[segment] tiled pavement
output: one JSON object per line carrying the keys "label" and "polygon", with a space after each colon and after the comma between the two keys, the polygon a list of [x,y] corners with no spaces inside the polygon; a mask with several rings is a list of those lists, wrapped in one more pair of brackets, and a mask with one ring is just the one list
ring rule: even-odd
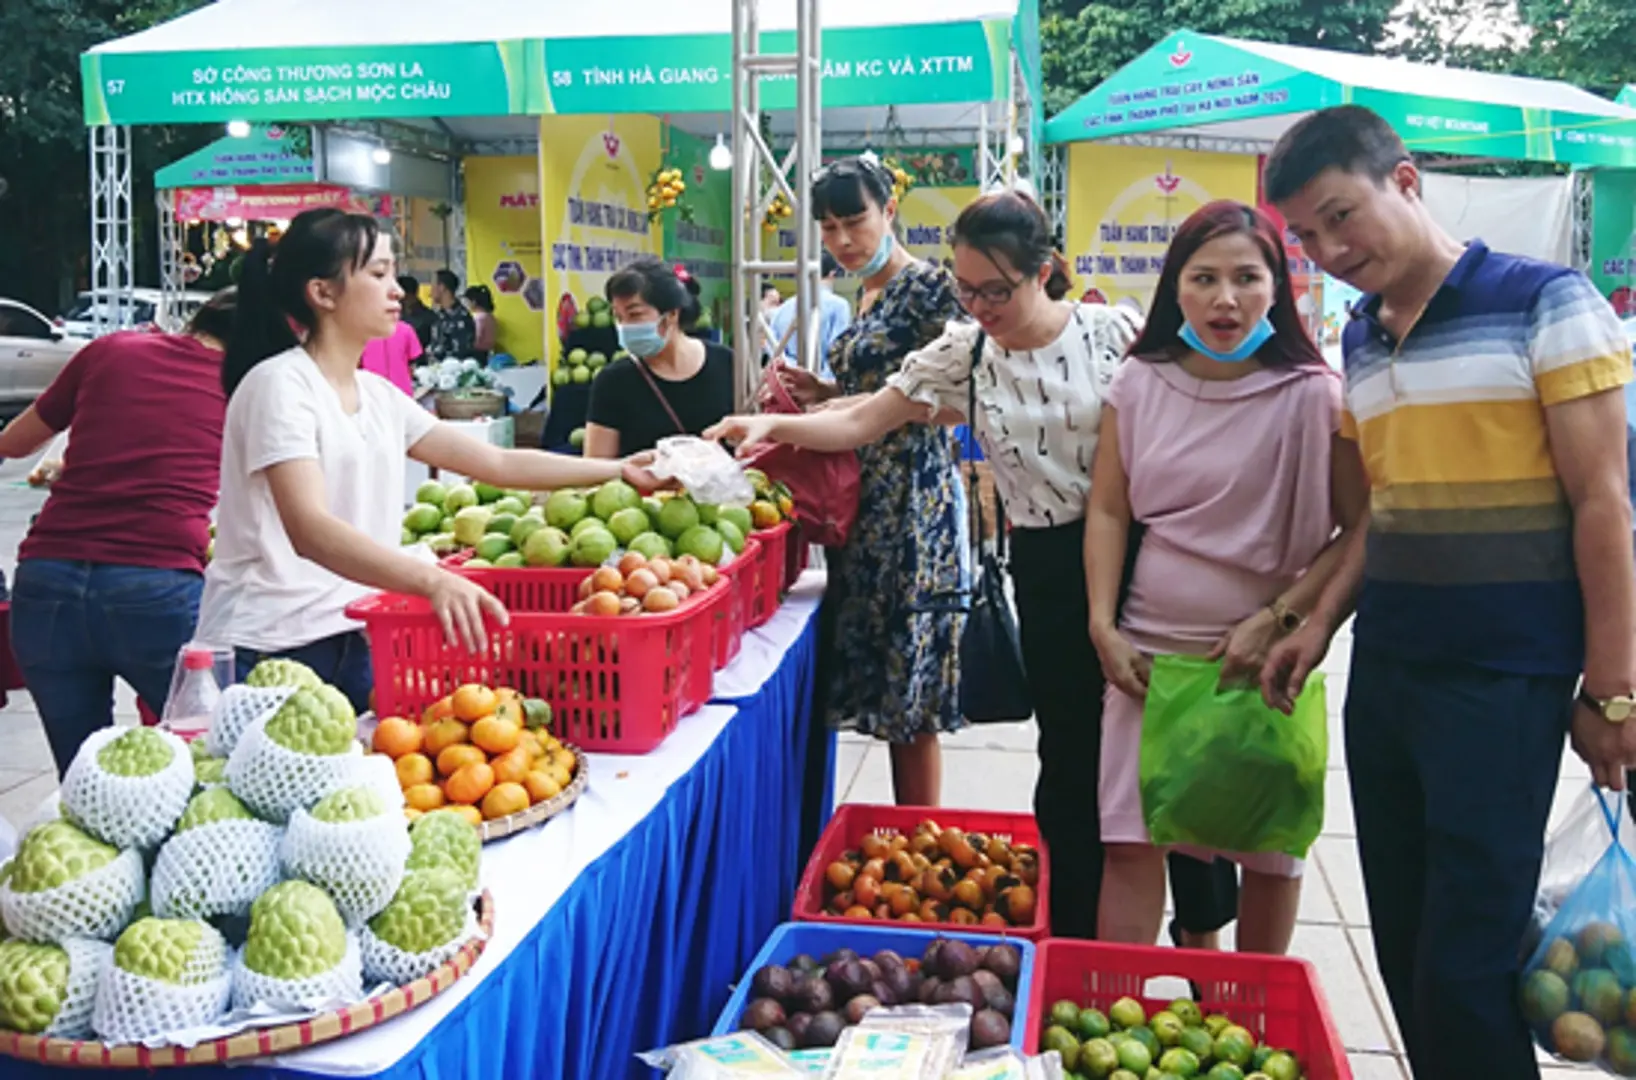
{"label": "tiled pavement", "polygon": [[[1331,746],[1327,822],[1307,873],[1293,952],[1315,963],[1358,1080],[1405,1080],[1409,1075],[1401,1057],[1401,1044],[1374,966],[1370,933],[1353,837],[1353,826],[1339,728],[1339,704],[1344,698],[1349,640],[1342,635],[1324,668],[1330,674]],[[995,810],[1029,810],[1036,773],[1032,723],[974,728],[945,740],[945,804]],[[43,732],[26,694],[16,692],[0,715],[0,816],[18,825],[55,789],[54,773]],[[850,735],[842,740],[836,776],[836,801],[881,802],[890,801],[890,772],[885,747]],[[0,464],[0,564],[10,581],[17,545],[42,497],[17,485],[30,466],[26,462]],[[124,723],[135,721],[134,699],[123,686],[116,696],[116,713]],[[1562,776],[1582,780],[1587,773],[1576,757],[1566,754],[1562,766]],[[1547,1079],[1580,1071],[1550,1064]],[[1568,800],[1559,792],[1558,811]]]}

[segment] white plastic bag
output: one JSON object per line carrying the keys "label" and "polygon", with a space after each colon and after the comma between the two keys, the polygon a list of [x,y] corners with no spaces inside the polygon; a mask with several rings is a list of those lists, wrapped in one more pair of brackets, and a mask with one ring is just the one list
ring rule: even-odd
{"label": "white plastic bag", "polygon": [[743,467],[717,443],[692,436],[671,436],[659,439],[656,449],[656,460],[648,468],[657,478],[677,480],[694,499],[700,503],[746,507],[754,500],[754,489],[744,474]]}

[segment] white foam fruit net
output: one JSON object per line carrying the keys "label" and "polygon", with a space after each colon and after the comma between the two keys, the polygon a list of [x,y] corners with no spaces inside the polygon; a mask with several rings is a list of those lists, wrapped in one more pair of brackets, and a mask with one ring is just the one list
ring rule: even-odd
{"label": "white foam fruit net", "polygon": [[400,812],[391,811],[365,820],[333,823],[318,821],[299,808],[294,812],[280,846],[280,858],[288,875],[311,883],[329,894],[347,923],[354,926],[374,916],[390,902],[401,884],[411,847],[407,825]]}
{"label": "white foam fruit net", "polygon": [[265,734],[265,721],[257,721],[242,736],[229,758],[226,770],[229,789],[257,816],[280,823],[286,822],[294,810],[310,806],[325,794],[344,785],[362,754],[362,747],[354,742],[347,753],[325,756],[302,753],[282,747]]}
{"label": "white foam fruit net", "polygon": [[0,914],[8,931],[18,938],[39,943],[61,943],[72,937],[112,940],[129,923],[132,913],[145,896],[145,878],[142,857],[137,851],[126,849],[105,866],[59,886],[30,893],[15,892],[8,883],[0,886]]}
{"label": "white foam fruit net", "polygon": [[143,1042],[175,1032],[210,1024],[226,1013],[233,983],[228,952],[222,936],[210,927],[176,983],[166,982],[123,970],[111,961],[106,967],[96,997],[91,1026],[98,1037],[111,1044]]}
{"label": "white foam fruit net", "polygon": [[68,984],[62,1007],[42,1034],[53,1037],[77,1039],[91,1034],[94,1004],[103,972],[111,964],[112,946],[106,942],[82,938],[70,938],[60,943],[68,958]]}
{"label": "white foam fruit net", "polygon": [[465,925],[452,940],[439,947],[419,953],[409,953],[377,937],[367,924],[360,928],[359,937],[364,977],[373,985],[383,982],[401,986],[429,975],[455,956],[465,944],[480,934],[480,928],[474,911],[468,910]]}
{"label": "white foam fruit net", "polygon": [[320,975],[301,979],[283,979],[258,973],[244,965],[242,949],[233,965],[232,1006],[234,1010],[247,1010],[259,1004],[282,1009],[301,1009],[340,1001],[355,1002],[364,997],[360,947],[356,934],[348,930],[346,954],[335,968]]}
{"label": "white foam fruit net", "polygon": [[161,847],[152,874],[150,892],[154,914],[166,918],[209,918],[219,916],[247,916],[256,897],[280,881],[279,844],[283,831],[278,826],[258,820],[233,819],[209,822],[173,836]]}
{"label": "white foam fruit net", "polygon": [[405,804],[402,786],[398,780],[393,761],[383,754],[365,754],[361,756],[349,756],[344,771],[345,777],[333,787],[322,792],[320,797],[342,790],[357,787],[367,787],[379,795],[390,811],[400,816]]}
{"label": "white foam fruit net", "polygon": [[224,690],[217,702],[206,737],[206,748],[213,757],[228,757],[251,726],[274,715],[295,691],[293,687],[252,687],[236,683]]}
{"label": "white foam fruit net", "polygon": [[97,758],[102,748],[132,729],[111,726],[92,733],[83,741],[66,774],[61,789],[61,805],[65,816],[102,841],[116,847],[150,849],[158,845],[179,820],[194,789],[194,766],[187,744],[170,732],[156,731],[173,753],[167,766],[149,776],[120,776],[104,771]]}

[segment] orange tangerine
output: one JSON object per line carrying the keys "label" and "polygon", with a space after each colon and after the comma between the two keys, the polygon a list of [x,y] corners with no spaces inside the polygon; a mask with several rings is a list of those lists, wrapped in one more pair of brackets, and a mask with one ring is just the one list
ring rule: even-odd
{"label": "orange tangerine", "polygon": [[530,730],[523,730],[519,737],[519,748],[525,749],[529,754],[531,759],[537,759],[544,755],[545,751],[536,733]]}
{"label": "orange tangerine", "polygon": [[444,749],[437,757],[437,770],[441,776],[450,777],[467,765],[488,762],[488,755],[480,748],[467,744],[459,744]]}
{"label": "orange tangerine", "polygon": [[425,733],[419,724],[401,717],[388,717],[379,722],[372,739],[372,748],[376,751],[387,755],[395,760],[405,755],[420,750]]}
{"label": "orange tangerine", "polygon": [[398,759],[393,765],[401,788],[407,790],[417,785],[423,785],[432,781],[434,774],[433,762],[424,754],[416,752],[406,754]]}
{"label": "orange tangerine", "polygon": [[526,810],[530,804],[530,797],[523,785],[514,782],[496,784],[483,798],[481,806],[483,815],[486,819],[493,820]]}
{"label": "orange tangerine", "polygon": [[525,726],[526,716],[525,709],[521,698],[510,699],[502,698],[494,714],[499,719],[516,724],[520,727]]}
{"label": "orange tangerine", "polygon": [[493,690],[502,706],[509,702],[514,703],[520,706],[523,701],[523,697],[521,693],[514,688],[504,687]]}
{"label": "orange tangerine", "polygon": [[453,715],[457,719],[470,723],[474,722],[492,714],[500,701],[493,690],[478,684],[466,684],[456,690],[452,698]]}
{"label": "orange tangerine", "polygon": [[557,796],[562,789],[551,776],[539,771],[530,771],[526,776],[523,782],[531,799],[536,803],[546,801]]}
{"label": "orange tangerine", "polygon": [[406,807],[404,810],[404,817],[411,823],[423,815],[423,812],[417,809]]}
{"label": "orange tangerine", "polygon": [[476,806],[468,805],[454,805],[448,808],[464,817],[474,828],[482,825],[484,820],[480,811]]}
{"label": "orange tangerine", "polygon": [[471,739],[473,744],[490,754],[504,754],[515,748],[519,744],[522,728],[514,722],[502,719],[497,716],[487,716],[474,723],[471,728]]}
{"label": "orange tangerine", "polygon": [[570,770],[554,760],[553,763],[542,768],[538,768],[534,771],[542,772],[556,782],[560,788],[567,788],[572,780]]}
{"label": "orange tangerine", "polygon": [[470,742],[470,733],[466,725],[452,718],[433,722],[425,728],[423,743],[424,753],[434,758],[450,747]]}
{"label": "orange tangerine", "polygon": [[485,762],[476,762],[462,767],[444,782],[444,793],[451,802],[467,805],[474,805],[480,802],[495,785],[494,770]]}
{"label": "orange tangerine", "polygon": [[494,771],[497,783],[522,783],[533,766],[534,758],[524,746],[519,746],[493,759],[490,763]]}
{"label": "orange tangerine", "polygon": [[420,814],[441,808],[445,804],[446,800],[443,790],[435,783],[428,782],[414,785],[405,790],[404,797],[408,808]]}
{"label": "orange tangerine", "polygon": [[426,708],[421,717],[423,724],[430,724],[439,720],[450,719],[454,717],[452,696],[446,696]]}

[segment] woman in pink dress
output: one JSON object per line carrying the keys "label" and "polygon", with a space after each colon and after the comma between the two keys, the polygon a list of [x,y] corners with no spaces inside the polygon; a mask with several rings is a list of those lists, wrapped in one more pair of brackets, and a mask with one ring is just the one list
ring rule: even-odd
{"label": "woman in pink dress", "polygon": [[[1164,914],[1165,852],[1149,842],[1138,781],[1144,702],[1152,656],[1164,654],[1222,658],[1224,681],[1252,684],[1273,642],[1298,626],[1341,560],[1340,537],[1359,524],[1368,492],[1355,444],[1338,437],[1342,384],[1312,342],[1298,316],[1280,232],[1262,213],[1238,203],[1217,201],[1192,214],[1173,237],[1145,328],[1108,388],[1088,504],[1086,548],[1092,637],[1108,680],[1100,779],[1100,817],[1107,862],[1098,923],[1104,940],[1153,944]],[[1298,905],[1302,861],[1287,855],[1220,852],[1243,869],[1237,941],[1241,951],[1280,954],[1287,950]],[[1116,623],[1115,604],[1131,520],[1147,525],[1125,608]]]}
{"label": "woman in pink dress", "polygon": [[412,362],[421,356],[423,351],[416,331],[408,321],[398,320],[392,336],[371,340],[365,347],[361,360],[361,368],[386,378],[406,394],[414,396],[413,378],[411,372]]}

